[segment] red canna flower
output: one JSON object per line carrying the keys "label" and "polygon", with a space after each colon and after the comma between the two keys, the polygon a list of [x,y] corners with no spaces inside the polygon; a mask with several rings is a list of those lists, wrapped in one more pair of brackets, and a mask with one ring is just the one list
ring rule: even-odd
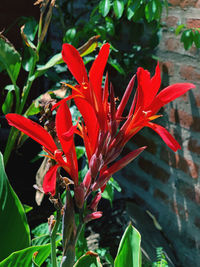
{"label": "red canna flower", "polygon": [[[72,95],[65,99],[57,103],[53,108],[55,108],[67,100],[74,98],[76,105],[81,113],[85,122],[87,126],[87,134],[89,138],[88,142],[85,143],[87,153],[89,161],[95,151],[97,144],[99,126],[102,130],[107,129],[107,125],[105,105],[102,105],[103,91],[101,87],[102,83],[103,74],[108,57],[109,53],[109,44],[104,44],[101,49],[90,70],[89,75],[89,79],[82,59],[79,53],[72,45],[68,44],[63,44],[62,52],[62,56],[69,69],[78,83],[79,84],[75,86],[67,85],[72,88]],[[81,133],[83,135],[85,135],[86,130],[83,126]]]}
{"label": "red canna flower", "polygon": [[[78,183],[78,170],[77,161],[74,142],[73,139],[73,134],[75,130],[74,126],[72,125],[71,114],[68,107],[66,103],[63,103],[59,108],[56,115],[56,129],[57,135],[63,151],[58,149],[52,137],[43,127],[27,118],[17,114],[7,114],[6,117],[10,125],[15,127],[30,137],[43,146],[43,149],[48,153],[48,157],[55,160],[56,164],[51,167],[47,172],[44,178],[43,185],[43,189],[45,193],[50,193],[55,196],[56,183],[56,179],[57,171],[58,167],[62,167],[66,170],[73,180],[75,185],[79,184]],[[62,155],[64,151],[64,153],[66,160],[64,160]]]}
{"label": "red canna flower", "polygon": [[192,83],[181,83],[172,85],[164,89],[158,93],[161,84],[161,80],[159,64],[157,64],[155,74],[151,79],[150,73],[142,68],[138,68],[137,75],[137,80],[138,86],[130,109],[127,116],[123,116],[124,111],[132,92],[135,80],[135,74],[129,83],[120,104],[116,108],[114,92],[112,85],[108,86],[108,76],[106,76],[104,87],[102,87],[102,80],[103,74],[109,53],[109,44],[103,45],[89,72],[89,79],[85,69],[83,61],[78,52],[73,46],[64,43],[62,53],[63,59],[79,84],[75,86],[71,86],[73,95],[55,105],[59,106],[64,101],[74,98],[77,106],[83,117],[84,123],[79,127],[79,133],[82,137],[84,141],[89,161],[89,170],[83,182],[86,192],[86,196],[92,190],[96,191],[99,187],[103,191],[109,178],[117,171],[126,165],[143,151],[145,147],[140,148],[130,153],[108,167],[121,153],[126,143],[139,131],[144,127],[149,127],[159,134],[166,144],[174,151],[176,151],[181,148],[179,144],[165,128],[153,122],[151,122],[162,115],[156,115],[160,108],[195,87]]}

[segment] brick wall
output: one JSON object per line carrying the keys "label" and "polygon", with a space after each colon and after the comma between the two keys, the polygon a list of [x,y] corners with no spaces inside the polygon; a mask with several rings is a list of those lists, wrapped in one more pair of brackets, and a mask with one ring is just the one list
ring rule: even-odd
{"label": "brick wall", "polygon": [[[172,27],[176,27],[179,24],[185,23],[188,27],[200,27],[200,1],[190,0],[171,0],[168,15],[163,14],[163,21],[166,25],[163,29],[162,37],[157,51],[157,55],[161,63],[163,87],[178,82],[191,82],[196,85],[196,89],[190,92],[173,102],[169,104],[162,110],[163,116],[158,122],[169,130],[182,146],[182,150],[175,153],[169,149],[159,137],[155,133],[148,129],[144,129],[134,140],[139,146],[148,145],[148,149],[128,167],[124,168],[120,174],[121,176],[119,182],[123,181],[124,194],[132,198],[155,216],[163,228],[163,232],[176,251],[177,259],[175,266],[199,266],[200,262],[200,55],[199,50],[193,47],[188,51],[185,51],[183,45],[180,41],[180,36],[176,36],[172,31]],[[130,143],[128,150],[134,149],[134,143]]]}

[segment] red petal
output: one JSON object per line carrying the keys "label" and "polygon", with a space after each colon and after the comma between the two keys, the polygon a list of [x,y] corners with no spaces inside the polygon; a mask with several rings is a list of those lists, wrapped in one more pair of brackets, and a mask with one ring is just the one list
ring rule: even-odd
{"label": "red petal", "polygon": [[51,193],[53,197],[55,195],[56,185],[56,180],[57,170],[59,166],[60,165],[55,165],[51,167],[50,168],[47,172],[44,178],[43,185],[43,189],[45,194]]}
{"label": "red petal", "polygon": [[84,120],[85,124],[87,128],[87,131],[90,143],[90,151],[92,155],[94,153],[96,148],[98,135],[99,131],[99,126],[96,115],[93,108],[87,101],[83,99],[78,98],[74,100]]}
{"label": "red petal", "polygon": [[92,86],[92,90],[94,90],[96,96],[98,101],[102,101],[102,87],[101,89],[102,84],[102,80],[103,74],[108,58],[110,45],[107,43],[108,44],[104,44],[99,52],[99,53],[92,66],[89,73],[89,79]]}
{"label": "red petal", "polygon": [[160,100],[163,104],[164,105],[174,100],[184,94],[189,90],[195,88],[195,85],[190,83],[178,83],[167,87],[160,92],[157,96],[156,98]]}
{"label": "red petal", "polygon": [[118,118],[122,116],[124,109],[128,101],[134,85],[135,79],[135,74],[130,81],[126,89],[122,99],[117,109],[116,117]]}
{"label": "red petal", "polygon": [[15,127],[30,137],[43,146],[48,150],[53,153],[57,148],[54,141],[52,137],[43,127],[36,123],[18,114],[7,114],[6,117],[7,120],[10,125]]}
{"label": "red petal", "polygon": [[137,74],[138,84],[138,99],[137,108],[140,106],[142,106],[144,110],[151,104],[157,93],[160,87],[161,83],[160,71],[159,64],[157,64],[155,74],[151,79],[150,77],[150,73],[142,68],[138,68]]}
{"label": "red petal", "polygon": [[63,44],[62,51],[62,55],[63,59],[67,65],[70,71],[80,85],[84,82],[88,82],[88,79],[86,70],[82,59],[79,53],[72,45],[68,44]]}
{"label": "red petal", "polygon": [[57,134],[61,144],[63,151],[66,156],[68,162],[71,167],[71,173],[70,174],[74,180],[75,184],[76,184],[78,177],[78,170],[77,161],[74,142],[73,135],[73,133],[70,137],[68,136],[67,140],[62,136],[71,130],[73,128],[71,114],[68,106],[65,101],[59,108],[58,108],[56,116],[56,128]]}
{"label": "red petal", "polygon": [[150,122],[145,126],[147,126],[151,128],[160,135],[160,136],[167,145],[169,147],[175,152],[179,149],[181,149],[181,146],[179,144],[169,132],[163,127],[154,123],[150,123]]}

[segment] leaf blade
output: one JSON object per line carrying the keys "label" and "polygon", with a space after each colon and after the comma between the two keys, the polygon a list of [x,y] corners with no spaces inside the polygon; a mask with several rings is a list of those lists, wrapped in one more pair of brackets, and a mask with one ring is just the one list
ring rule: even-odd
{"label": "leaf blade", "polygon": [[0,229],[4,229],[1,232],[1,238],[4,242],[0,242],[0,260],[2,260],[15,251],[28,247],[30,244],[30,232],[25,213],[22,205],[20,201],[11,186],[6,175],[3,162],[3,157],[0,152],[0,172],[1,176],[0,183],[0,204],[1,202],[0,211]]}

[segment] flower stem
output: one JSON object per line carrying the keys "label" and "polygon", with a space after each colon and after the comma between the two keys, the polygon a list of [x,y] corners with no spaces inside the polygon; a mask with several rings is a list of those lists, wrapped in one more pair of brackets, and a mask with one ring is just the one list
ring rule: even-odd
{"label": "flower stem", "polygon": [[60,220],[61,216],[60,211],[57,211],[56,217],[56,221],[52,231],[50,235],[51,245],[51,259],[52,267],[57,267],[56,252],[56,236]]}

